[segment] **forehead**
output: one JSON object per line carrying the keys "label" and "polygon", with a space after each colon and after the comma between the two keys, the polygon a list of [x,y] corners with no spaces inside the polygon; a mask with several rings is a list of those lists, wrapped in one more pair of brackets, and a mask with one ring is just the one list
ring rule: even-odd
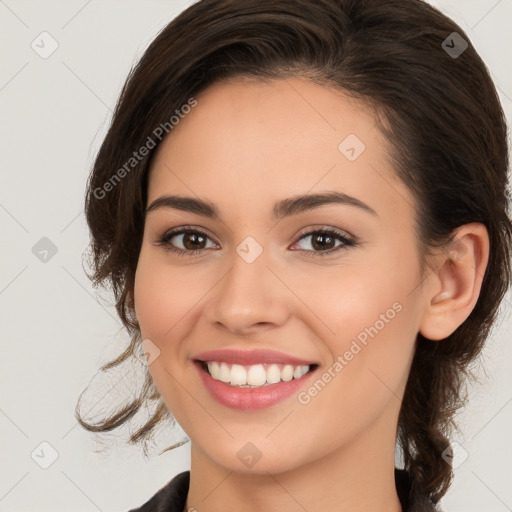
{"label": "forehead", "polygon": [[[375,117],[367,105],[336,90],[318,85],[304,79],[292,79],[257,81],[253,79],[233,79],[216,83],[203,91],[196,98],[198,105],[174,128],[165,145],[178,150],[193,131],[196,137],[201,137],[201,149],[227,154],[235,146],[262,157],[271,156],[275,159],[281,154],[288,159],[294,154],[298,158],[306,155],[310,156],[312,150],[318,154],[319,150],[332,157],[339,157],[339,143],[349,134],[355,135],[361,140],[374,147],[383,145],[384,141],[377,130],[372,134],[376,121]],[[188,155],[189,161],[194,155]]]}
{"label": "forehead", "polygon": [[404,184],[397,178],[388,160],[389,146],[376,125],[376,117],[367,105],[336,90],[318,85],[306,80],[294,78],[268,81],[234,80],[216,83],[196,96],[197,106],[184,116],[160,146],[153,162],[149,180],[148,203],[162,193],[180,193],[199,196],[228,203],[235,200],[255,209],[263,208],[262,199],[273,201],[284,197],[322,190],[334,190],[355,196],[366,202],[373,202],[375,209],[389,208],[390,200],[403,216],[412,204],[412,198]]}

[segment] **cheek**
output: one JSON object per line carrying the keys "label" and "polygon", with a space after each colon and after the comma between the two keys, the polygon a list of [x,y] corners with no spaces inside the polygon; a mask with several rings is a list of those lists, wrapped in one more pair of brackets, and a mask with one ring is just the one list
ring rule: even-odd
{"label": "cheek", "polygon": [[363,343],[372,337],[387,338],[386,334],[398,342],[402,339],[410,340],[417,326],[419,312],[417,294],[413,293],[419,281],[419,263],[415,257],[406,258],[404,245],[403,254],[392,248],[366,255],[361,253],[336,268],[324,269],[320,272],[301,273],[296,279],[302,282],[298,295],[307,298],[307,302],[318,317],[331,333],[327,335],[332,340],[331,348],[345,351],[347,343],[354,339],[358,339]]}
{"label": "cheek", "polygon": [[198,299],[187,273],[172,268],[164,263],[160,255],[143,249],[140,255],[135,278],[134,296],[135,300],[135,309],[140,326],[142,339],[148,339],[158,347],[158,355],[149,366],[149,371],[165,403],[179,422],[186,420],[190,404],[179,383],[183,381],[183,376],[190,369],[181,364],[180,351],[181,344],[170,342],[181,338],[183,326],[188,321],[192,306]]}
{"label": "cheek", "polygon": [[[331,332],[323,336],[323,341],[329,349],[333,365],[338,362],[330,371],[336,375],[332,388],[343,394],[344,404],[350,411],[364,403],[374,405],[374,411],[394,394],[399,395],[407,377],[418,331],[421,305],[414,290],[419,280],[419,263],[412,249],[409,259],[406,253],[407,244],[401,244],[402,252],[391,249],[366,259],[362,258],[339,271],[335,278],[327,273],[324,277],[316,274],[309,284],[308,303],[313,305],[314,312]],[[324,396],[326,408],[329,399]]]}
{"label": "cheek", "polygon": [[[166,286],[165,275],[158,279],[158,272],[151,269],[150,265],[145,265],[144,258],[140,259],[135,278],[135,290],[134,294],[135,302],[135,309],[141,330],[143,338],[158,338],[157,333],[165,328],[164,323],[172,318],[172,301],[173,294],[165,293]],[[165,311],[169,311],[169,315],[166,318]]]}
{"label": "cheek", "polygon": [[321,339],[330,350],[330,360],[311,384],[299,397],[299,403],[304,405],[305,420],[315,432],[326,432],[324,443],[328,449],[333,449],[355,437],[383,417],[391,421],[398,412],[407,380],[414,351],[416,335],[415,305],[391,289],[376,289],[375,285],[371,286],[371,280],[367,281],[357,278],[353,283],[347,278],[346,283],[347,296],[333,293],[338,301],[327,301],[322,311],[323,319],[335,333]]}
{"label": "cheek", "polygon": [[200,297],[194,273],[181,271],[163,263],[161,255],[150,254],[142,249],[135,277],[134,297],[135,301],[135,309],[143,337],[163,341],[178,322],[190,312],[192,305],[198,301]]}

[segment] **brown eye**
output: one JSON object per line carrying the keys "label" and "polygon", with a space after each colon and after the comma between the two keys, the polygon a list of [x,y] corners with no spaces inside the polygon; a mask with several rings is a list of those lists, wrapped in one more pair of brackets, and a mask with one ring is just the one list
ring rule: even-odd
{"label": "brown eye", "polygon": [[192,250],[200,248],[204,248],[205,243],[207,238],[201,234],[193,232],[188,232],[183,234],[182,243],[187,250]]}
{"label": "brown eye", "polygon": [[313,249],[300,249],[300,250],[313,256],[324,256],[346,248],[355,246],[356,244],[355,240],[340,232],[331,228],[326,228],[307,232],[300,237],[299,242],[310,238],[312,242],[304,245],[309,245]]}
{"label": "brown eye", "polygon": [[207,243],[210,238],[209,236],[199,230],[187,228],[188,229],[180,228],[181,229],[172,230],[164,234],[156,243],[158,245],[163,246],[164,249],[168,251],[174,252],[180,255],[190,255],[197,254],[207,248]]}

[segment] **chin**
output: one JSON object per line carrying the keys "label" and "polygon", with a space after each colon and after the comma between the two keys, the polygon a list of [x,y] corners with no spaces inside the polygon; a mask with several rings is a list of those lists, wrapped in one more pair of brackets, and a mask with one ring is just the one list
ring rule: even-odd
{"label": "chin", "polygon": [[[291,449],[280,450],[273,444],[267,442],[265,447],[262,447],[263,442],[241,442],[233,441],[229,445],[223,446],[217,445],[215,451],[205,450],[206,454],[214,464],[234,473],[250,475],[258,475],[277,474],[287,472],[296,469],[301,466],[308,463],[306,454],[299,454],[297,448],[297,444]],[[298,447],[302,444],[298,442]]]}

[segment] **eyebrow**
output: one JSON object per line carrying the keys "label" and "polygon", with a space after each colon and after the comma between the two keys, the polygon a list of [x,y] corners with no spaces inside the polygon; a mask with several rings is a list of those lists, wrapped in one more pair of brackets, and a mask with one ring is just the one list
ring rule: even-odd
{"label": "eyebrow", "polygon": [[[375,210],[365,203],[356,198],[340,192],[330,191],[330,192],[296,196],[281,200],[275,203],[272,212],[273,221],[289,216],[312,210],[325,205],[338,204],[346,205],[356,207],[373,215],[378,216]],[[197,198],[173,195],[164,195],[154,200],[146,210],[146,213],[164,208],[175,209],[193,213],[207,217],[216,220],[221,220],[220,211],[214,203],[201,199]]]}

